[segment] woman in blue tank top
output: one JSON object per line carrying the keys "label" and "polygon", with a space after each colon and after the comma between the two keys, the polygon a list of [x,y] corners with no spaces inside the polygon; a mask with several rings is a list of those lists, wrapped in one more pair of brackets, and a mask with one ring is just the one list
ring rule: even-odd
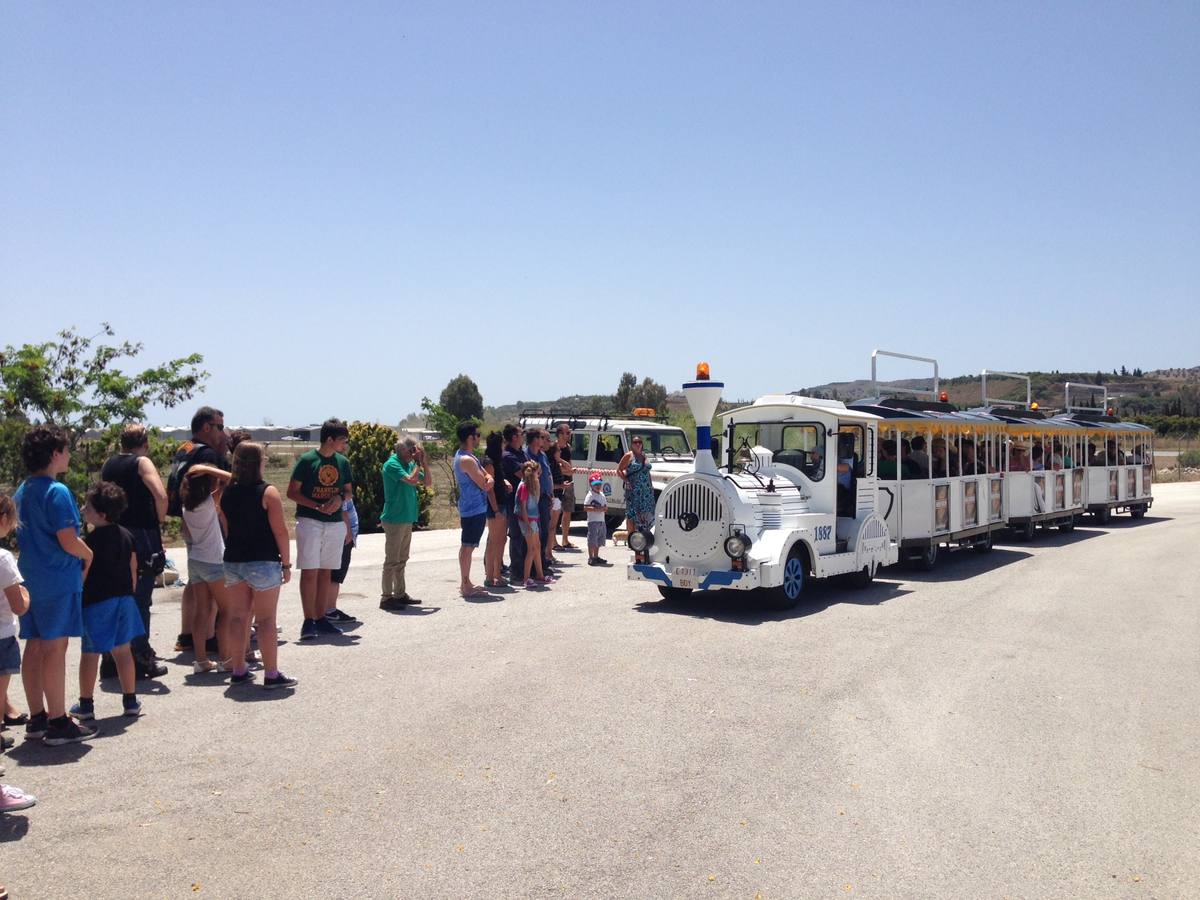
{"label": "woman in blue tank top", "polygon": [[461,579],[460,588],[464,598],[487,596],[487,592],[482,588],[475,586],[470,579],[471,555],[480,542],[486,526],[487,494],[492,489],[493,479],[481,467],[473,451],[479,442],[478,427],[472,423],[463,423],[456,429],[460,445],[454,457],[453,467],[459,493],[458,508],[462,529],[462,544],[459,555]]}

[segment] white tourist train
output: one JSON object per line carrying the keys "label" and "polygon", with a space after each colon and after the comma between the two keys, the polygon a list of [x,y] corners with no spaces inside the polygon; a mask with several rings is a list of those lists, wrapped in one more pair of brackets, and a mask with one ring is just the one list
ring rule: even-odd
{"label": "white tourist train", "polygon": [[[654,583],[665,598],[681,599],[698,590],[761,590],[770,605],[784,609],[798,602],[807,579],[847,576],[859,585],[869,584],[880,568],[905,559],[932,569],[942,548],[963,547],[989,552],[996,533],[1006,528],[1027,541],[1042,527],[1070,531],[1085,512],[1105,523],[1113,512],[1124,509],[1140,519],[1152,503],[1153,432],[1144,426],[1118,421],[1105,396],[1102,406],[1071,402],[1084,386],[1068,384],[1066,410],[1047,417],[1032,400],[1028,377],[983,370],[983,406],[965,412],[951,405],[939,386],[936,360],[877,350],[872,356],[873,397],[851,404],[790,394],[771,394],[720,415],[725,451],[720,467],[712,452],[710,429],[698,424],[694,470],[669,482],[658,497],[654,525],[628,536],[634,559],[627,577]],[[880,355],[923,361],[933,365],[933,391],[894,390],[886,397],[875,376]],[[683,390],[697,424],[711,422],[723,388],[704,363]],[[1025,405],[987,397],[988,375],[1024,378],[1028,387]]]}

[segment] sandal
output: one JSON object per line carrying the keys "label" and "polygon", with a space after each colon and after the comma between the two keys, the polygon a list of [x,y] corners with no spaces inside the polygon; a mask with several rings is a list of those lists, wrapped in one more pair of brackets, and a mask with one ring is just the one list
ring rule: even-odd
{"label": "sandal", "polygon": [[16,716],[12,716],[4,715],[3,720],[4,727],[14,727],[28,724],[29,718],[27,713],[22,713]]}
{"label": "sandal", "polygon": [[463,598],[482,597],[489,596],[488,592],[481,587],[475,587],[470,591],[462,594]]}

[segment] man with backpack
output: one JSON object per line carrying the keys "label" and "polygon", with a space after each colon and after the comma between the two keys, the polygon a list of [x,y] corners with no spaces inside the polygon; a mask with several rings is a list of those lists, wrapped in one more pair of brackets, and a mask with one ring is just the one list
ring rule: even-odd
{"label": "man with backpack", "polygon": [[[223,412],[210,406],[203,406],[196,412],[191,421],[192,439],[181,446],[173,459],[167,486],[167,515],[182,517],[181,486],[189,468],[197,463],[217,466],[229,471],[226,453],[227,445]],[[193,650],[193,636],[189,630],[192,619],[194,602],[191,585],[187,584],[184,588],[181,610],[181,630],[175,647],[176,651]],[[191,541],[186,526],[182,530],[183,538],[190,552]]]}

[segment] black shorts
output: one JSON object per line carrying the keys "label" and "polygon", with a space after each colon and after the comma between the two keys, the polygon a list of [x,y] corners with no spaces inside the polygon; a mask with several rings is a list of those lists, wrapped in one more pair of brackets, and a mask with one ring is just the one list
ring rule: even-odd
{"label": "black shorts", "polygon": [[476,515],[461,518],[462,536],[461,542],[463,546],[478,547],[481,541],[486,525],[486,513],[480,513]]}
{"label": "black shorts", "polygon": [[346,576],[350,562],[353,548],[353,543],[346,543],[343,547],[341,565],[339,569],[332,571],[331,576],[331,583],[342,584]]}

